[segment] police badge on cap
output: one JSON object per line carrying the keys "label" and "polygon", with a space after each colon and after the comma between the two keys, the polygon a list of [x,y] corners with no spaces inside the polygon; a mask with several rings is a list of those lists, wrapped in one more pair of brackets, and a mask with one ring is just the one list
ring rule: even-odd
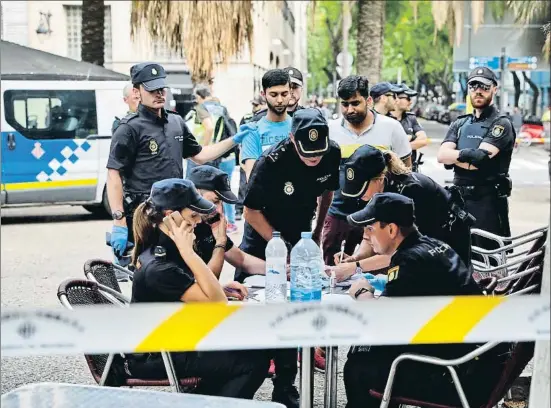
{"label": "police badge on cap", "polygon": [[304,157],[319,157],[329,152],[329,148],[328,125],[324,115],[319,109],[313,108],[305,108],[297,111],[293,116],[291,132],[294,136],[299,154]]}

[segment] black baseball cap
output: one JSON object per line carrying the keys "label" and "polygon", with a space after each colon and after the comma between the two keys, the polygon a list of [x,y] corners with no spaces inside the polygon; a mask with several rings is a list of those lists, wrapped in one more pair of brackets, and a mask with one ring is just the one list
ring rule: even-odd
{"label": "black baseball cap", "polygon": [[316,108],[304,108],[296,111],[293,116],[291,132],[294,136],[297,147],[301,156],[306,157],[319,157],[329,152],[329,130],[326,118],[322,112]]}
{"label": "black baseball cap", "polygon": [[360,198],[367,190],[370,180],[379,175],[384,171],[386,164],[384,154],[381,150],[369,145],[363,145],[354,152],[345,163],[343,170],[345,175],[345,183],[342,189],[343,196],[354,198]]}
{"label": "black baseball cap", "polygon": [[229,178],[227,174],[219,169],[209,165],[201,165],[191,169],[187,178],[190,181],[194,184],[197,189],[202,189],[212,191],[223,201],[230,204],[236,204],[239,200],[231,190],[231,186]]}
{"label": "black baseball cap", "polygon": [[303,76],[301,72],[297,69],[293,67],[287,67],[283,69],[288,73],[290,78],[290,82],[294,83],[301,87],[303,87]]}
{"label": "black baseball cap", "polygon": [[166,80],[167,75],[164,69],[160,64],[146,62],[132,66],[130,71],[131,79],[133,84],[142,84],[147,91],[154,91],[168,87],[168,84]]}
{"label": "black baseball cap", "polygon": [[349,224],[356,226],[365,226],[370,225],[376,222],[393,223],[399,226],[405,227],[413,225],[415,221],[414,208],[414,203],[412,199],[396,193],[376,193],[364,209],[352,214],[347,217]]}
{"label": "black baseball cap", "polygon": [[210,214],[216,210],[216,206],[211,202],[205,199],[200,195],[192,181],[176,178],[171,178],[162,180],[153,184],[150,195],[150,199],[156,209],[160,211],[169,210],[178,211],[185,208],[189,208],[201,214]]}
{"label": "black baseball cap", "polygon": [[399,93],[399,92],[401,88],[392,84],[388,82],[382,82],[376,84],[372,87],[370,91],[370,95],[372,98],[376,98],[389,92],[395,93]]}
{"label": "black baseball cap", "polygon": [[497,85],[498,83],[497,78],[494,72],[490,69],[486,67],[477,67],[469,74],[467,83],[476,82],[480,82],[486,85]]}
{"label": "black baseball cap", "polygon": [[410,97],[417,96],[418,94],[417,92],[407,86],[407,84],[403,83],[404,84],[397,85],[395,85],[401,89],[396,93],[399,94],[405,94]]}

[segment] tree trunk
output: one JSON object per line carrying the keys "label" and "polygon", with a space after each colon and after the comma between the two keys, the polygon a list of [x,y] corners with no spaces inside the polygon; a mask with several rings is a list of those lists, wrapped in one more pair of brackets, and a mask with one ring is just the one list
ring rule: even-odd
{"label": "tree trunk", "polygon": [[358,23],[357,46],[356,68],[358,75],[367,76],[370,84],[374,84],[379,82],[383,55],[382,46],[383,23],[385,10],[385,1],[378,1],[358,0]]}
{"label": "tree trunk", "polygon": [[524,79],[530,86],[533,92],[533,96],[531,110],[531,115],[536,115],[537,109],[538,100],[540,92],[536,84],[527,76],[525,71],[522,71],[522,76],[523,74]]}
{"label": "tree trunk", "polygon": [[105,8],[103,0],[82,0],[82,16],[81,47],[81,57],[82,61],[92,63],[100,66],[104,66],[104,40]]}
{"label": "tree trunk", "polygon": [[519,79],[517,74],[515,71],[511,71],[512,77],[513,77],[514,87],[515,92],[514,95],[514,107],[518,107],[521,94],[521,88],[520,79]]}

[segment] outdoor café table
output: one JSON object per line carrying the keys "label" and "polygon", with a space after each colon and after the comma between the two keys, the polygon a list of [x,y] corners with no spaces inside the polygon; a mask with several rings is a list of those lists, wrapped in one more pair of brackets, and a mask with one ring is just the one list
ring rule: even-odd
{"label": "outdoor caf\u00e9 table", "polygon": [[53,383],[37,383],[23,386],[2,395],[0,400],[2,408],[71,408],[82,407],[105,408],[170,408],[179,407],[202,408],[286,408],[282,405],[277,403],[261,401],[176,393],[106,387]]}
{"label": "outdoor caf\u00e9 table", "polygon": [[[302,347],[300,371],[300,404],[301,408],[311,408],[313,404],[314,349]],[[337,402],[338,346],[326,347],[326,359],[324,401],[324,408],[336,408]],[[264,289],[261,287],[264,283],[261,275],[255,275],[253,279],[249,278],[245,279],[244,284],[249,287],[249,301],[260,302],[264,302]],[[333,293],[329,296],[329,288],[324,289],[322,295],[322,302],[327,301],[334,301],[342,296],[344,297],[338,303],[345,301],[354,302],[349,296],[347,287],[338,287],[333,289]]]}

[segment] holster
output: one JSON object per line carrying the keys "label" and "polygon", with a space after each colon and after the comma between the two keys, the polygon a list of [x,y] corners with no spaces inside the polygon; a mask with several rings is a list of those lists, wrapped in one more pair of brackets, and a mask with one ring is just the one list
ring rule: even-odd
{"label": "holster", "polygon": [[126,193],[125,191],[124,196],[123,205],[125,213],[129,216],[133,216],[132,215],[137,207],[148,198],[149,194],[145,193]]}

